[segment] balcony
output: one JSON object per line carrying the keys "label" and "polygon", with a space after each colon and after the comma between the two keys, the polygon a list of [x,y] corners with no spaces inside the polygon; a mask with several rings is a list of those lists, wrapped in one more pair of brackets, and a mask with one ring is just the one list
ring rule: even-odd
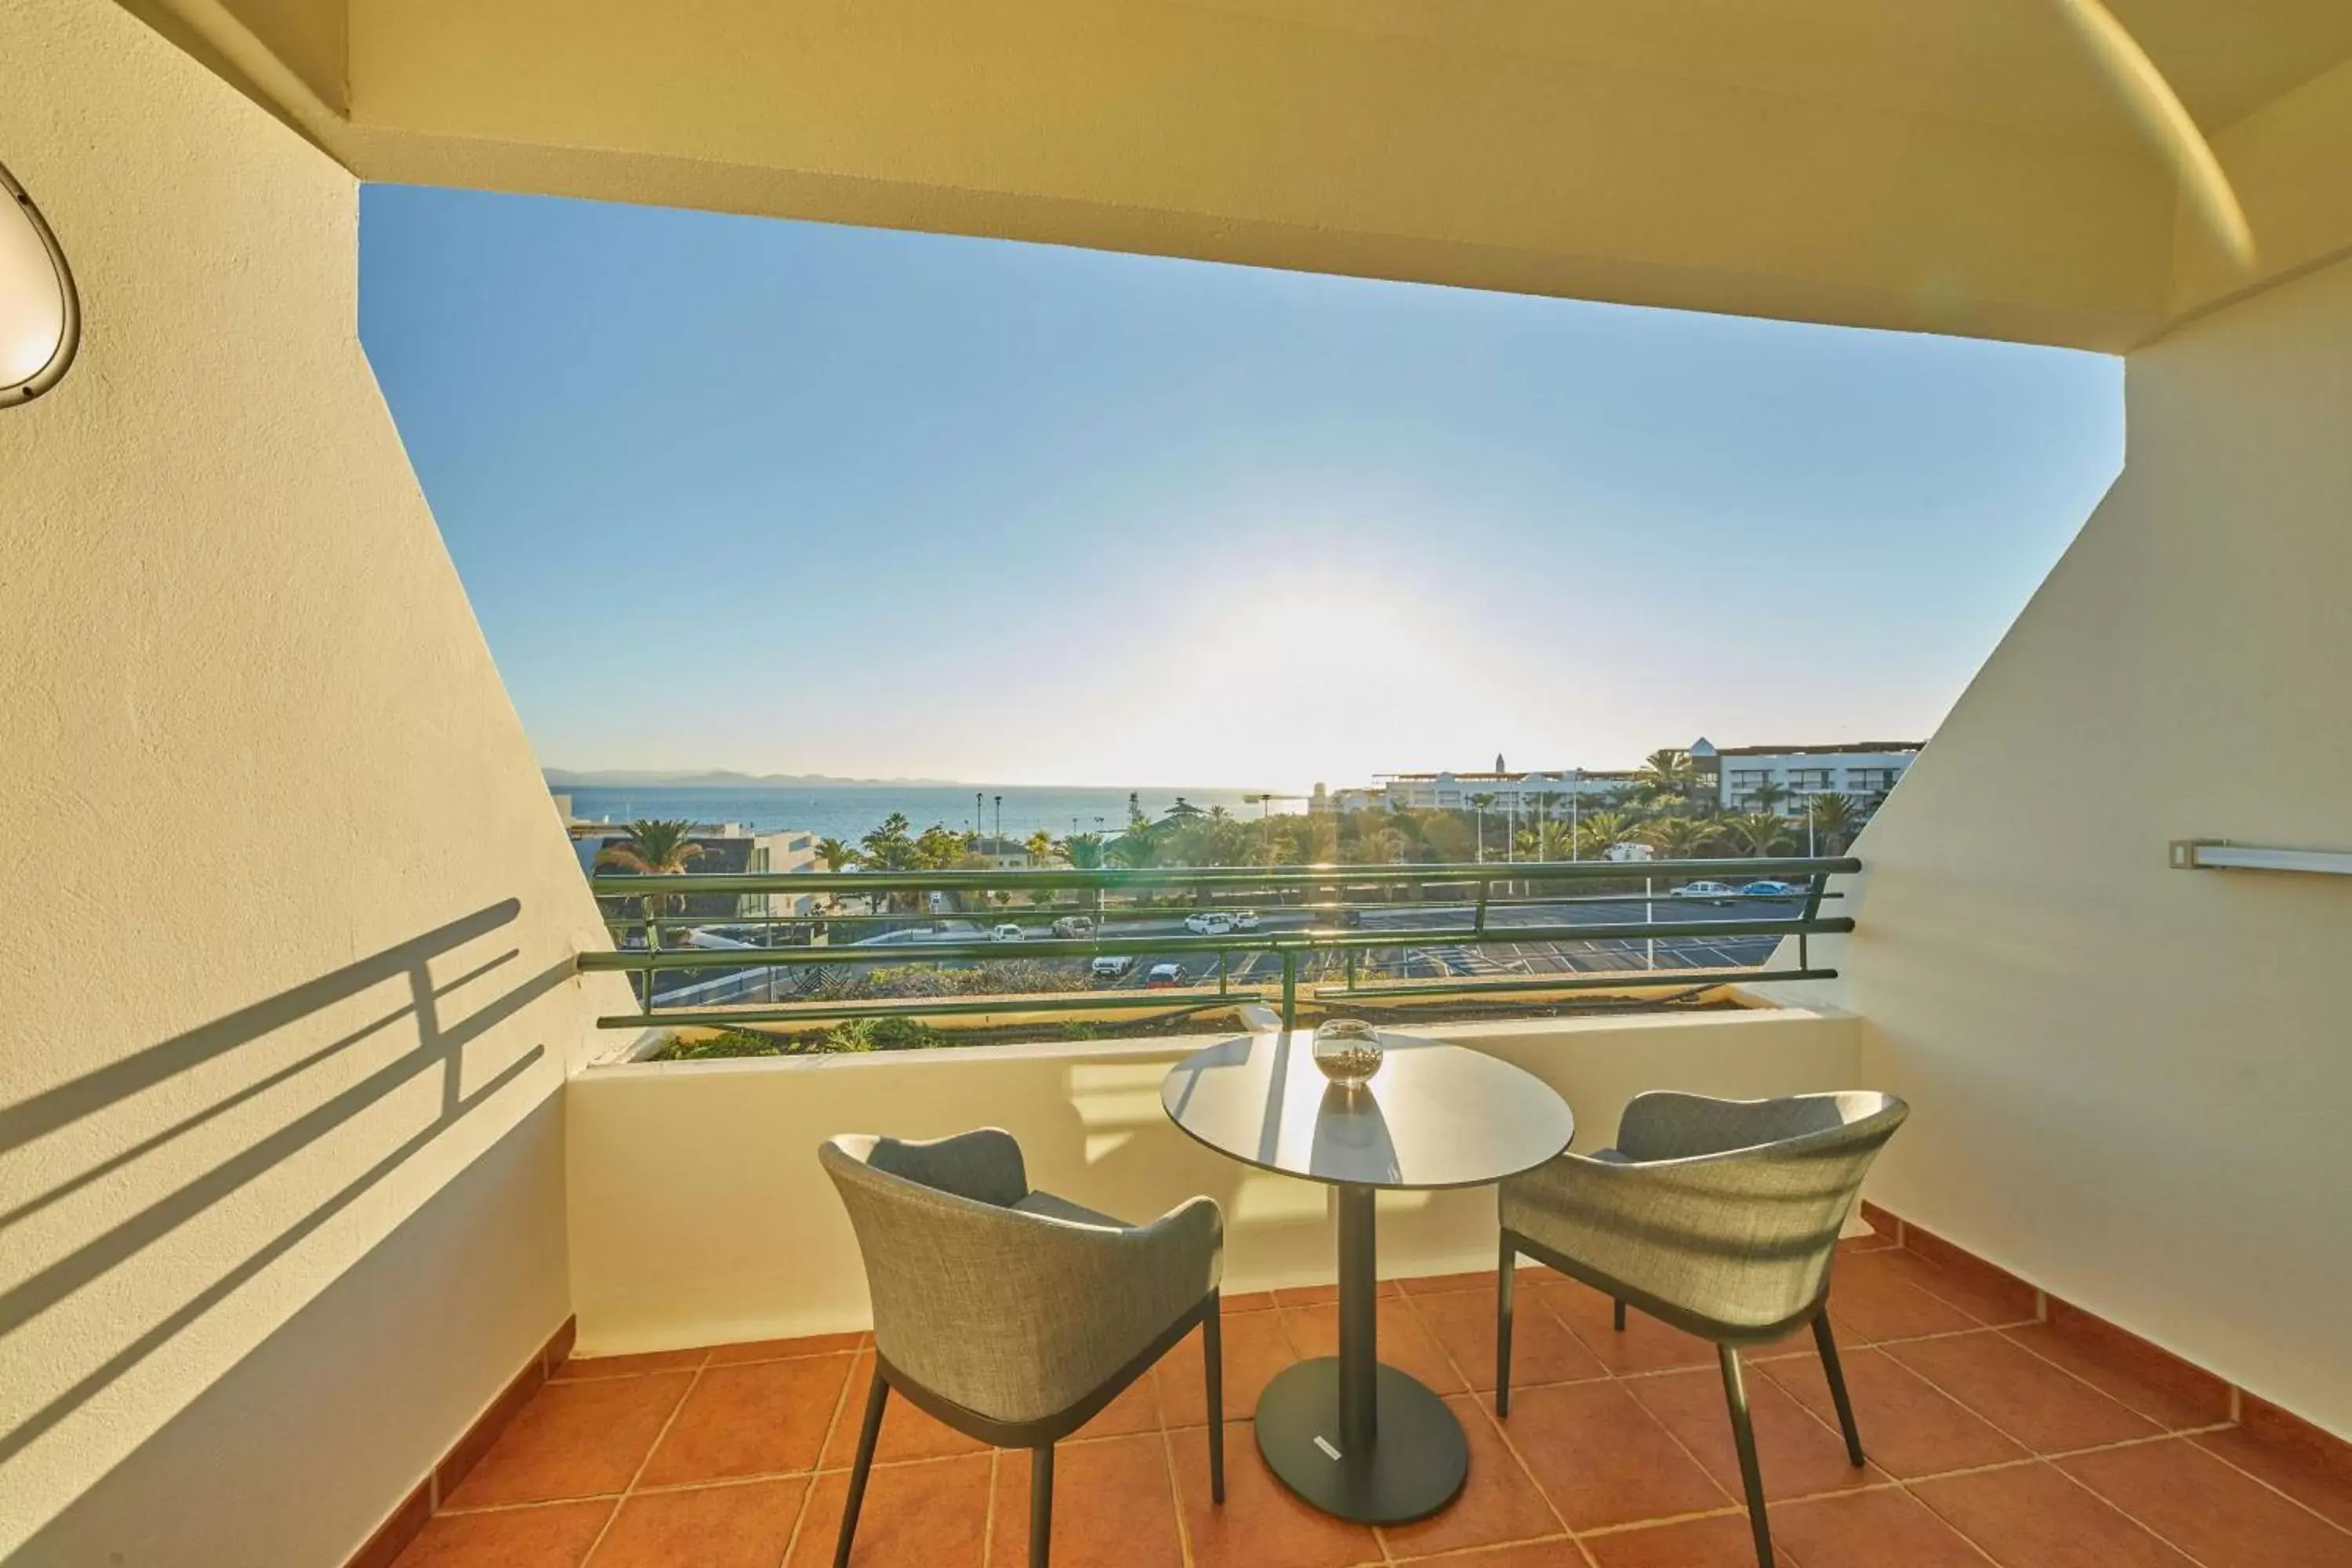
{"label": "balcony", "polygon": [[[1344,1004],[1514,1063],[1561,1093],[1591,1149],[1646,1088],[1751,1098],[1867,1084],[1913,1104],[1850,1229],[1833,1291],[1874,1468],[1838,1474],[1806,1354],[1759,1363],[1762,1465],[1788,1562],[2284,1564],[2352,1563],[2352,1390],[2344,883],[2316,871],[2174,868],[2170,844],[2224,838],[2294,867],[2347,849],[2346,362],[2352,353],[2352,13],[2326,5],[1566,7],[1169,3],[650,8],[311,0],[16,0],[0,9],[0,154],[70,259],[84,337],[61,377],[0,403],[0,759],[17,836],[0,903],[0,1560],[34,1568],[822,1561],[868,1307],[852,1236],[810,1152],[829,1133],[1011,1128],[1045,1185],[1130,1218],[1205,1192],[1227,1215],[1227,1408],[1330,1338],[1331,1219],[1321,1190],[1220,1160],[1169,1126],[1156,1085],[1189,1046]],[[826,1022],[796,978],[835,952],[701,952],[644,941],[585,884],[355,333],[357,183],[406,180],[994,236],[1350,275],[2092,349],[2126,357],[2126,469],[1852,850],[1738,935],[1623,886],[1591,892],[1624,915],[1552,919],[1585,871],[1253,868],[1250,896],[1310,918],[1248,941],[1103,930],[1040,956],[1175,952],[1186,984],[1134,1004],[1033,992],[1014,1017],[1194,1016],[1210,1034],[703,1061],[640,1059],[648,1034]],[[1476,1190],[1405,1195],[1380,1210],[1382,1342],[1454,1400],[1475,1445],[1470,1489],[1424,1526],[1356,1533],[1296,1506],[1236,1444],[1224,1510],[1201,1507],[1189,1350],[1069,1447],[1058,1562],[1637,1563],[1750,1561],[1694,1346],[1637,1316],[1621,1335],[1578,1287],[1529,1283],[1524,1401],[1506,1423],[1480,1405],[1495,1200]],[[1016,1550],[1021,1466],[894,1415],[860,1563],[1006,1563]],[[1405,952],[1517,944],[1566,965],[1433,973]],[[1721,1007],[1579,1013],[1578,997],[1698,988]],[[1149,888],[1083,876],[1036,890],[1110,911]],[[910,1010],[941,1030],[1008,1021],[994,996]],[[1318,904],[1419,922],[1319,927]]]}

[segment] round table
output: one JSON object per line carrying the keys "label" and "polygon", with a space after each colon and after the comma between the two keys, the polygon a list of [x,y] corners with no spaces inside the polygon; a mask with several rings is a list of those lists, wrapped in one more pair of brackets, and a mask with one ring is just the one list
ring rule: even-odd
{"label": "round table", "polygon": [[1339,1354],[1297,1363],[1269,1383],[1255,1413],[1256,1442],[1270,1468],[1298,1495],[1328,1513],[1365,1523],[1396,1523],[1424,1517],[1454,1500],[1467,1476],[1466,1441],[1458,1420],[1435,1392],[1377,1358],[1374,1194],[1381,1190],[1480,1186],[1543,1163],[1565,1150],[1575,1131],[1570,1108],[1549,1086],[1523,1070],[1482,1053],[1382,1030],[1385,1062],[1369,1086],[1352,1092],[1328,1082],[1311,1058],[1312,1036],[1304,1030],[1233,1039],[1192,1054],[1171,1068],[1162,1084],[1163,1108],[1177,1126],[1212,1149],[1262,1169],[1333,1184],[1338,1190]]}

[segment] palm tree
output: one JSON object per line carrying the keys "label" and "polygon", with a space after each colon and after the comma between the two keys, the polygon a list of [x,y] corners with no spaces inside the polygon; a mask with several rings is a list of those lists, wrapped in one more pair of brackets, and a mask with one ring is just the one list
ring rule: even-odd
{"label": "palm tree", "polygon": [[1617,810],[1603,810],[1584,814],[1576,826],[1578,858],[1603,858],[1610,848],[1634,837],[1635,822],[1626,813]]}
{"label": "palm tree", "polygon": [[1667,859],[1697,858],[1715,841],[1717,828],[1714,823],[1677,815],[1669,815],[1655,818],[1643,826],[1639,836],[1661,857]]}
{"label": "palm tree", "polygon": [[1031,865],[1034,867],[1051,856],[1054,850],[1054,841],[1051,834],[1041,828],[1030,836],[1024,846],[1030,858]]}
{"label": "palm tree", "polygon": [[1859,830],[1861,815],[1853,801],[1848,796],[1832,791],[1811,795],[1808,807],[1807,816],[1821,853],[1833,856],[1843,853],[1853,834]]}
{"label": "palm tree", "polygon": [[837,837],[825,837],[819,841],[814,849],[815,858],[824,864],[829,872],[839,873],[856,865],[860,858],[858,851],[851,845]]}
{"label": "palm tree", "polygon": [[1469,796],[1469,803],[1476,811],[1477,858],[1481,864],[1484,858],[1483,839],[1484,817],[1498,797],[1492,794],[1476,794]]}
{"label": "palm tree", "polygon": [[[641,819],[631,822],[625,837],[601,848],[593,861],[595,868],[614,868],[638,875],[659,876],[683,874],[691,862],[703,857],[704,848],[688,837],[693,824],[686,820]],[[653,921],[674,907],[674,900],[649,892],[641,899],[649,950],[658,946]]]}
{"label": "palm tree", "polygon": [[1078,833],[1060,841],[1057,847],[1058,853],[1074,869],[1097,869],[1104,864],[1104,847],[1101,836],[1094,833]]}
{"label": "palm tree", "polygon": [[1755,811],[1779,816],[1778,807],[1790,795],[1787,787],[1773,780],[1767,778],[1748,791],[1748,798]]}
{"label": "palm tree", "polygon": [[1723,819],[1719,826],[1725,837],[1744,854],[1753,857],[1769,857],[1786,847],[1790,838],[1790,827],[1783,818],[1769,811],[1757,811]]}
{"label": "palm tree", "polygon": [[1692,801],[1699,777],[1696,766],[1685,751],[1665,747],[1652,752],[1639,770],[1636,782],[1639,788],[1653,802],[1673,801],[1686,804]]}
{"label": "palm tree", "polygon": [[1568,823],[1547,819],[1534,827],[1521,831],[1517,846],[1527,858],[1539,862],[1569,858],[1570,830]]}

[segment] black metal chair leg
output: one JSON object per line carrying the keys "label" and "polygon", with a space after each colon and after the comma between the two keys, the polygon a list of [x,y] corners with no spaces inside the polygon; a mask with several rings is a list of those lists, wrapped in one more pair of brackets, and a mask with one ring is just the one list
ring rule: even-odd
{"label": "black metal chair leg", "polygon": [[1814,1337],[1844,1436],[1851,1463],[1857,1468],[1864,1467],[1865,1460],[1856,1421],[1843,1373],[1842,1363],[1825,1309],[1813,1321]]}
{"label": "black metal chair leg", "polygon": [[1517,1248],[1507,1232],[1499,1247],[1497,1293],[1496,1411],[1498,1416],[1507,1416],[1514,1321]]}
{"label": "black metal chair leg", "polygon": [[1050,1541],[1054,1463],[1054,1447],[1049,1444],[1032,1450],[1031,1502],[1029,1563],[1031,1568],[1048,1568],[1050,1558]]}
{"label": "black metal chair leg", "polygon": [[878,1366],[874,1373],[838,1534],[834,1568],[848,1568],[854,1537],[887,1404],[888,1386]]}
{"label": "black metal chair leg", "polygon": [[1622,1300],[1612,1300],[1613,1329],[1620,1333],[1625,1331],[1627,1325],[1627,1305]]}
{"label": "black metal chair leg", "polygon": [[1774,1563],[1763,1488],[1741,1365],[1736,1346],[1725,1344],[1718,1346],[1722,1375],[1735,1437],[1759,1568],[1773,1568]]}
{"label": "black metal chair leg", "polygon": [[1222,1504],[1225,1500],[1223,1461],[1223,1422],[1222,1391],[1222,1335],[1219,1294],[1213,1291],[1203,1326],[1207,1436],[1213,1502]]}

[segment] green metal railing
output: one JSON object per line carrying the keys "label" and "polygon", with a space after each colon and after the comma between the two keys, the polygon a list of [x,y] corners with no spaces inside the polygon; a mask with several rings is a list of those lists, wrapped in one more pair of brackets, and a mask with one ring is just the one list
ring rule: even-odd
{"label": "green metal railing", "polygon": [[[1811,963],[1810,937],[1851,931],[1853,920],[1822,913],[1829,877],[1860,870],[1851,857],[1653,861],[925,871],[591,876],[594,895],[639,909],[607,916],[616,948],[581,955],[583,969],[633,973],[642,1011],[600,1018],[604,1027],[780,1023],[864,1016],[1196,1009],[1275,994],[1270,985],[1231,984],[1231,956],[1265,953],[1280,959],[1279,1005],[1286,1027],[1296,1022],[1304,960],[1334,953],[1345,963],[1345,984],[1316,986],[1315,1000],[1409,998],[1831,978],[1838,972]],[[801,967],[1219,954],[1217,989],[1091,989],[1018,994],[833,999],[780,1004],[670,1005],[659,995],[658,977],[678,972],[774,971]],[[1651,967],[1487,979],[1455,975],[1427,982],[1363,983],[1359,960],[1378,950],[1647,940]],[[882,900],[934,895],[1076,895],[1073,901],[933,911],[823,910],[793,915],[671,913],[678,900],[695,897],[815,896]],[[1097,922],[1090,936],[833,942],[833,931],[954,921],[1036,924],[1075,915]],[[1794,967],[1655,965],[1655,942],[1697,938],[1733,942],[1796,937]],[[1209,933],[1103,932],[1103,923],[1245,910],[1305,926]],[[713,949],[667,945],[663,933],[714,926],[803,929],[827,939],[793,945]],[[1791,895],[1718,895],[1713,903],[1753,907],[1759,913],[1692,920],[1681,885],[1699,879],[1737,884],[1764,878],[1794,884]],[[1468,924],[1359,925],[1353,917],[1436,910],[1469,914]],[[1640,906],[1642,919],[1577,921],[1575,912],[1597,905]],[[1563,918],[1532,924],[1495,923],[1498,910],[1558,910]]]}

